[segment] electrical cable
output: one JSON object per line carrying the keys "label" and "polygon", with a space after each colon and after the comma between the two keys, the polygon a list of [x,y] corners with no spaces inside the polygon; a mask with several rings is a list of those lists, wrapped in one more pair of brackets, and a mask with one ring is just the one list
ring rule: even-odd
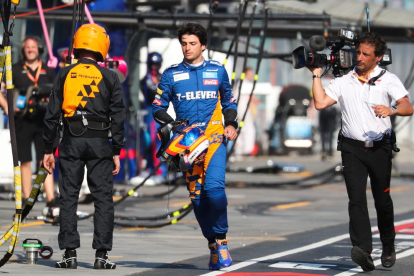
{"label": "electrical cable", "polygon": [[212,57],[210,49],[210,45],[212,30],[213,15],[217,9],[219,2],[214,0],[210,0],[209,10],[210,14],[208,26],[207,33],[208,33],[207,37],[208,37],[207,45],[208,53],[208,58],[211,59],[212,59]]}
{"label": "electrical cable", "polygon": [[73,44],[75,32],[77,17],[78,4],[78,0],[74,0],[73,3],[73,13],[72,18],[71,33],[69,46],[68,50],[68,54],[66,57],[66,64],[68,65],[72,64],[72,57],[71,53],[73,52]]}
{"label": "electrical cable", "polygon": [[[141,183],[137,185],[133,188],[127,192],[118,200],[113,203],[114,207],[120,204],[121,203],[136,192],[139,188],[143,186],[148,179],[155,174],[158,169],[163,163],[164,162],[160,162],[154,169]],[[79,220],[85,220],[91,218],[94,214],[95,213],[91,213],[87,215],[80,218],[79,216],[78,219]]]}
{"label": "electrical cable", "polygon": [[129,221],[142,220],[153,221],[165,219],[169,219],[171,217],[175,217],[186,210],[193,205],[190,203],[185,205],[179,209],[175,211],[170,211],[165,214],[148,217],[132,216],[127,216],[117,215],[115,216],[115,220],[125,220]]}
{"label": "electrical cable", "polygon": [[[127,198],[135,193],[140,187],[144,185],[147,180],[152,176],[153,176],[159,167],[160,167],[162,163],[161,161],[155,169],[139,184],[126,193],[118,200],[114,202],[114,207],[122,202]],[[89,213],[89,214],[78,216],[78,220],[85,220],[90,218],[95,214],[93,213]],[[37,216],[34,217],[27,217],[27,219],[36,220],[41,219],[39,220],[43,220],[46,222],[51,222],[42,216],[39,217]]]}
{"label": "electrical cable", "polygon": [[[240,34],[242,23],[243,23],[247,8],[248,4],[248,0],[244,0],[245,1],[239,18],[237,26],[236,33],[234,37],[235,49],[235,53],[238,53],[238,41]],[[234,55],[233,65],[233,69],[231,77],[231,85],[232,89],[234,87],[236,72],[236,67],[237,63],[238,55]],[[231,49],[233,42],[231,43],[229,51],[231,51]],[[241,0],[240,5],[241,8],[241,3],[244,1],[242,0]]]}
{"label": "electrical cable", "polygon": [[[240,33],[241,25],[244,18],[244,15],[246,11],[247,7],[247,0],[245,3],[244,0],[240,0],[239,9],[239,18],[237,23],[236,32],[236,33],[231,42],[228,50],[227,51],[226,56],[223,62],[223,66],[225,66],[228,60],[232,49],[236,40],[237,38],[238,40],[238,33]],[[233,72],[234,76],[235,78],[235,74],[233,69]],[[244,2],[244,7],[243,5]],[[244,10],[244,14],[243,12]]]}
{"label": "electrical cable", "polygon": [[[86,1],[84,0],[80,0],[81,2],[82,7],[81,5],[80,20],[80,25],[82,26],[84,23],[84,17],[85,13]],[[105,57],[104,58],[105,60]]]}
{"label": "electrical cable", "polygon": [[[328,182],[337,176],[340,172],[339,168],[341,167],[341,163],[339,163],[334,166],[326,170],[316,174],[306,177],[294,180],[286,181],[282,181],[271,183],[247,182],[232,182],[226,181],[226,187],[250,187],[259,188],[257,187],[264,188],[262,187],[271,188],[280,187],[287,188],[285,187],[294,188],[306,188],[319,185],[324,184]],[[316,183],[305,184],[304,182],[320,178],[320,181]]]}
{"label": "electrical cable", "polygon": [[239,127],[237,130],[238,135],[233,142],[233,143],[229,151],[227,157],[227,161],[233,153],[236,142],[243,127],[244,121],[248,111],[257,81],[260,68],[261,61],[263,57],[263,52],[265,43],[268,24],[268,12],[269,8],[267,4],[266,0],[263,1],[264,7],[264,17],[262,27],[260,34],[261,41],[260,48],[259,56],[257,60],[256,70],[253,83],[252,89],[250,93],[249,98],[246,109],[240,122]]}
{"label": "electrical cable", "polygon": [[240,103],[241,94],[243,82],[245,77],[245,72],[247,64],[249,48],[248,46],[250,43],[251,36],[252,32],[252,27],[254,19],[255,12],[259,2],[259,0],[256,0],[255,4],[254,5],[250,20],[247,37],[245,53],[243,62],[242,71],[238,87],[238,92],[237,103]]}
{"label": "electrical cable", "polygon": [[[259,50],[259,46],[249,43],[248,45],[247,41],[245,41],[239,38],[239,43],[241,43],[245,45],[247,45],[247,47],[251,47],[251,48]],[[225,40],[231,40],[234,38],[230,37],[232,38],[227,37],[229,38],[225,38]],[[265,51],[265,53],[269,53],[267,52]]]}
{"label": "electrical cable", "polygon": [[[157,224],[148,224],[134,225],[125,223],[121,223],[115,222],[115,225],[126,227],[145,227],[152,228],[161,227],[175,223],[181,219],[186,215],[192,210],[192,204],[190,203],[186,205],[175,211],[168,211],[167,214],[164,214],[151,217],[141,217],[121,216],[119,215],[115,217],[116,219],[133,221],[134,220],[153,220],[170,219],[170,217],[177,217],[168,221]],[[127,198],[135,193],[140,187],[144,185],[149,178],[154,175],[163,162],[160,162],[158,165],[143,181],[128,192],[120,199],[114,202],[114,207],[122,202]],[[83,216],[78,218],[78,220],[85,220],[91,218],[95,213],[91,213]]]}
{"label": "electrical cable", "polygon": [[[274,53],[270,53],[266,51],[264,51],[262,58],[269,59],[277,58],[284,61],[291,63],[292,61],[292,53],[278,54]],[[228,53],[228,51],[224,51],[220,49],[215,48],[211,48],[212,51],[223,53]],[[249,58],[258,58],[259,56],[259,54],[254,54],[248,53],[247,56]],[[245,53],[240,53],[230,52],[231,55],[236,56],[245,56]],[[240,41],[238,42],[245,43],[244,41]]]}
{"label": "electrical cable", "polygon": [[152,224],[143,224],[145,223],[134,225],[135,224],[125,223],[115,221],[114,224],[115,225],[123,227],[128,227],[147,228],[158,228],[177,223],[179,221],[191,212],[193,208],[192,204],[188,204],[190,205],[186,205],[187,209],[181,213],[177,211],[172,214],[177,216],[165,222]]}
{"label": "electrical cable", "polygon": [[168,191],[154,194],[142,194],[140,197],[138,194],[138,197],[149,198],[161,198],[169,194],[171,194],[176,190],[179,188],[179,184],[175,181],[174,180],[175,186],[174,184],[173,188],[169,188]]}
{"label": "electrical cable", "polygon": [[[134,197],[143,198],[161,198],[169,194],[171,194],[176,190],[179,188],[180,184],[179,182],[182,180],[176,179],[171,183],[173,183],[173,187],[166,191],[158,193],[153,194],[139,193],[134,193],[133,195]],[[114,200],[119,197],[121,196],[114,195]],[[119,193],[117,192],[119,191],[115,191],[115,194]],[[163,182],[162,184],[164,184]]]}

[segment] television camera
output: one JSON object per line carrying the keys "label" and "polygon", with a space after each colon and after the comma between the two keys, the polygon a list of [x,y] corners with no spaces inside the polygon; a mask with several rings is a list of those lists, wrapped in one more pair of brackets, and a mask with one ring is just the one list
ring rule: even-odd
{"label": "television camera", "polygon": [[14,91],[15,115],[18,117],[22,117],[27,114],[29,117],[33,117],[39,114],[44,114],[46,111],[46,109],[51,92],[53,84],[44,84],[46,85],[35,86],[31,86],[25,91],[20,91],[16,89]]}
{"label": "television camera", "polygon": [[[306,66],[315,67],[327,67],[323,75],[330,69],[333,68],[332,72],[335,77],[340,77],[352,70],[356,65],[356,50],[359,45],[359,38],[357,34],[349,30],[344,29],[340,29],[338,36],[340,40],[327,40],[322,36],[312,36],[309,41],[310,50],[303,46],[296,48],[292,53],[292,58],[293,66],[296,70]],[[379,65],[384,66],[392,64],[391,49],[387,49]],[[325,49],[328,49],[332,51],[327,54],[317,52]]]}

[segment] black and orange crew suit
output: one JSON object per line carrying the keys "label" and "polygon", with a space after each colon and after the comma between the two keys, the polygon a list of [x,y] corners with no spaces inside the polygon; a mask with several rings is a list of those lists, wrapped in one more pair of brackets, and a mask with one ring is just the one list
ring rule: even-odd
{"label": "black and orange crew suit", "polygon": [[[112,247],[114,212],[112,196],[113,184],[113,155],[119,155],[123,146],[124,132],[125,108],[123,102],[123,91],[117,75],[112,71],[98,65],[95,61],[88,59],[82,59],[77,63],[61,69],[56,77],[45,117],[45,128],[44,132],[45,154],[52,153],[52,146],[58,130],[59,120],[61,115],[64,127],[63,137],[59,147],[59,185],[60,197],[59,201],[60,209],[60,230],[58,238],[60,249],[75,249],[80,247],[80,240],[77,228],[77,203],[86,165],[88,184],[95,202],[93,249],[110,251]],[[108,137],[110,132],[112,137],[112,147]]]}

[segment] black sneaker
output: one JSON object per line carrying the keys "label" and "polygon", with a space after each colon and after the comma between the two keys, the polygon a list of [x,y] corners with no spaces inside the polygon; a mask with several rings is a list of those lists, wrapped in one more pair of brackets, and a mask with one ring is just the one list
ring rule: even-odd
{"label": "black sneaker", "polygon": [[392,267],[394,264],[396,260],[396,254],[394,245],[384,245],[381,257],[381,262],[383,267],[388,268]]}
{"label": "black sneaker", "polygon": [[116,268],[116,264],[110,261],[108,257],[108,253],[106,251],[104,252],[97,251],[96,254],[95,258],[94,269],[114,269]]}
{"label": "black sneaker", "polygon": [[373,260],[370,254],[366,251],[362,249],[357,246],[355,246],[352,248],[351,255],[352,260],[360,266],[361,266],[362,270],[365,271],[371,271],[375,269],[375,264],[374,266]]}
{"label": "black sneaker", "polygon": [[63,257],[62,261],[56,263],[55,266],[57,268],[62,268],[77,269],[77,263],[76,250],[66,250],[64,254],[62,255]]}

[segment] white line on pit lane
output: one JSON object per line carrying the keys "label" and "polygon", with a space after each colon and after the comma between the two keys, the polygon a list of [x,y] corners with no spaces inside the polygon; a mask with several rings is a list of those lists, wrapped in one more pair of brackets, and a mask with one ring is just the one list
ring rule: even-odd
{"label": "white line on pit lane", "polygon": [[[397,240],[401,239],[408,240],[414,240],[414,235],[410,234],[396,234],[395,239]],[[376,235],[374,235],[373,238],[380,238],[380,235],[378,234]]]}
{"label": "white line on pit lane", "polygon": [[[337,242],[346,238],[349,238],[349,234],[345,234],[334,237],[315,243],[305,246],[283,252],[277,253],[262,257],[245,261],[231,266],[231,267],[224,268],[218,271],[214,271],[204,274],[199,276],[214,276],[224,274],[228,272],[234,271],[248,266],[253,265],[259,262],[280,258],[285,256],[302,252],[310,250],[327,245]],[[355,268],[345,272],[335,275],[338,276],[353,275],[362,271],[362,269]],[[398,254],[398,258],[402,258],[414,254],[414,249],[411,249],[404,252]],[[414,222],[414,219],[409,219],[394,223],[395,226]],[[378,260],[374,262],[375,266],[379,265],[382,261]],[[372,233],[373,232],[378,230],[377,226],[371,228]],[[342,274],[350,272],[354,274]]]}
{"label": "white line on pit lane", "polygon": [[[364,271],[360,268],[353,268],[353,269],[337,274],[333,275],[336,276],[350,276]],[[397,259],[400,259],[405,257],[410,256],[414,254],[414,249],[410,249],[398,254],[397,255]],[[378,267],[381,263],[381,259],[374,261],[374,265]]]}

